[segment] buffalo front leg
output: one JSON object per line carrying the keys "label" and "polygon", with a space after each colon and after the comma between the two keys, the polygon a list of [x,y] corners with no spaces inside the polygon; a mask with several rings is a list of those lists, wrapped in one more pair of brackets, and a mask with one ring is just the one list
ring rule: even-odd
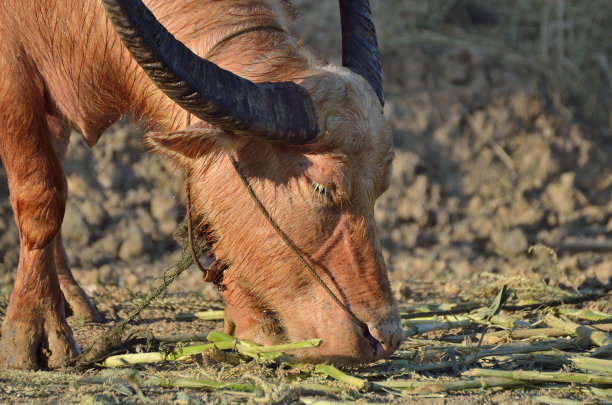
{"label": "buffalo front leg", "polygon": [[54,248],[53,241],[61,226],[64,214],[67,188],[64,173],[55,150],[44,111],[45,101],[42,81],[14,49],[3,49],[4,42],[0,40],[0,70],[5,75],[0,82],[0,155],[7,175],[11,202],[20,237],[20,256],[15,283],[1,328],[0,349],[0,366],[24,369],[36,369],[42,367],[57,368],[65,365],[80,352],[65,318],[64,302],[54,260]]}
{"label": "buffalo front leg", "polygon": [[0,341],[0,365],[13,368],[34,369],[44,366],[54,369],[65,365],[80,352],[65,318],[65,308],[54,258],[54,239],[59,230],[65,209],[66,187],[64,175],[51,144],[46,145],[43,137],[36,142],[36,137],[24,137],[21,147],[31,142],[37,144],[37,155],[29,158],[30,165],[24,166],[12,160],[13,155],[2,150],[3,162],[7,173],[12,206],[20,233],[20,256],[15,283],[3,323]]}
{"label": "buffalo front leg", "polygon": [[[54,257],[61,290],[65,300],[66,311],[66,315],[89,322],[104,322],[105,319],[77,282],[72,273],[67,255],[62,241],[61,232],[58,232],[54,238],[52,243],[54,248]],[[70,134],[70,128],[61,120],[51,115],[47,115],[46,118],[56,154],[61,163],[63,162],[68,145]]]}

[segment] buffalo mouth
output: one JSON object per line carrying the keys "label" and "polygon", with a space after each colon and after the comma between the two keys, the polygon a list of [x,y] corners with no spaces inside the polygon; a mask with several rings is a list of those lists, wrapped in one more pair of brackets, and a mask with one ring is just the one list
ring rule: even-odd
{"label": "buffalo mouth", "polygon": [[[290,351],[284,354],[291,360],[318,363],[322,362],[343,365],[354,365],[368,363],[387,357],[398,348],[403,340],[403,334],[399,317],[392,308],[388,311],[383,311],[382,316],[373,313],[372,319],[379,319],[368,324],[365,328],[356,324],[344,314],[336,312],[321,315],[314,312],[286,313],[281,314],[269,309],[235,308],[230,303],[226,308],[225,331],[239,338],[266,345],[277,345],[317,338],[324,340],[319,347]],[[321,325],[315,319],[322,316],[328,320]]]}
{"label": "buffalo mouth", "polygon": [[226,306],[225,323],[225,332],[241,339],[251,340],[264,345],[274,345],[290,343],[291,341],[287,333],[286,328],[281,319],[277,316],[275,311],[269,309],[247,310],[252,326],[245,331],[243,330],[242,319],[237,319],[229,314]]}
{"label": "buffalo mouth", "polygon": [[282,322],[276,315],[273,310],[263,310],[263,319],[261,319],[261,326],[260,324],[261,333],[268,338],[272,342],[269,344],[280,344],[289,343],[290,341],[285,328]]}

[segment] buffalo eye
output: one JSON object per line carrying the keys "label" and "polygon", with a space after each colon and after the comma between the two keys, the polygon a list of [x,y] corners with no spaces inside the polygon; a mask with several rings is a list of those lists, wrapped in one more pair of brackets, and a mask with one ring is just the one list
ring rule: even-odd
{"label": "buffalo eye", "polygon": [[311,185],[316,192],[320,195],[330,199],[332,198],[332,194],[330,188],[324,186],[311,180],[310,181]]}

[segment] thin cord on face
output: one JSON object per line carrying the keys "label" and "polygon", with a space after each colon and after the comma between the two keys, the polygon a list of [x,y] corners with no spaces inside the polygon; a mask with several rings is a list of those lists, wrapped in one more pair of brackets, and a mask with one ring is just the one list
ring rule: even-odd
{"label": "thin cord on face", "polygon": [[[217,272],[211,269],[207,269],[202,265],[197,256],[194,239],[193,228],[192,200],[191,197],[191,177],[192,173],[191,168],[188,168],[186,174],[186,180],[185,184],[186,198],[187,223],[188,239],[188,244],[193,262],[202,273],[202,279],[206,282],[213,282],[217,277]],[[191,122],[191,113],[187,112],[186,121],[186,127],[189,127]]]}

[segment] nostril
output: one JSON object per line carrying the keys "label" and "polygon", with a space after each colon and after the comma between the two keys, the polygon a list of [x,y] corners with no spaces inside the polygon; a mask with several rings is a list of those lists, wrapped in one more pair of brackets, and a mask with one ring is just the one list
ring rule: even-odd
{"label": "nostril", "polygon": [[368,328],[364,328],[362,331],[364,336],[367,340],[374,356],[378,355],[380,351],[384,350],[385,346],[385,342],[381,341],[380,341],[373,336],[370,331],[370,330],[369,326]]}

